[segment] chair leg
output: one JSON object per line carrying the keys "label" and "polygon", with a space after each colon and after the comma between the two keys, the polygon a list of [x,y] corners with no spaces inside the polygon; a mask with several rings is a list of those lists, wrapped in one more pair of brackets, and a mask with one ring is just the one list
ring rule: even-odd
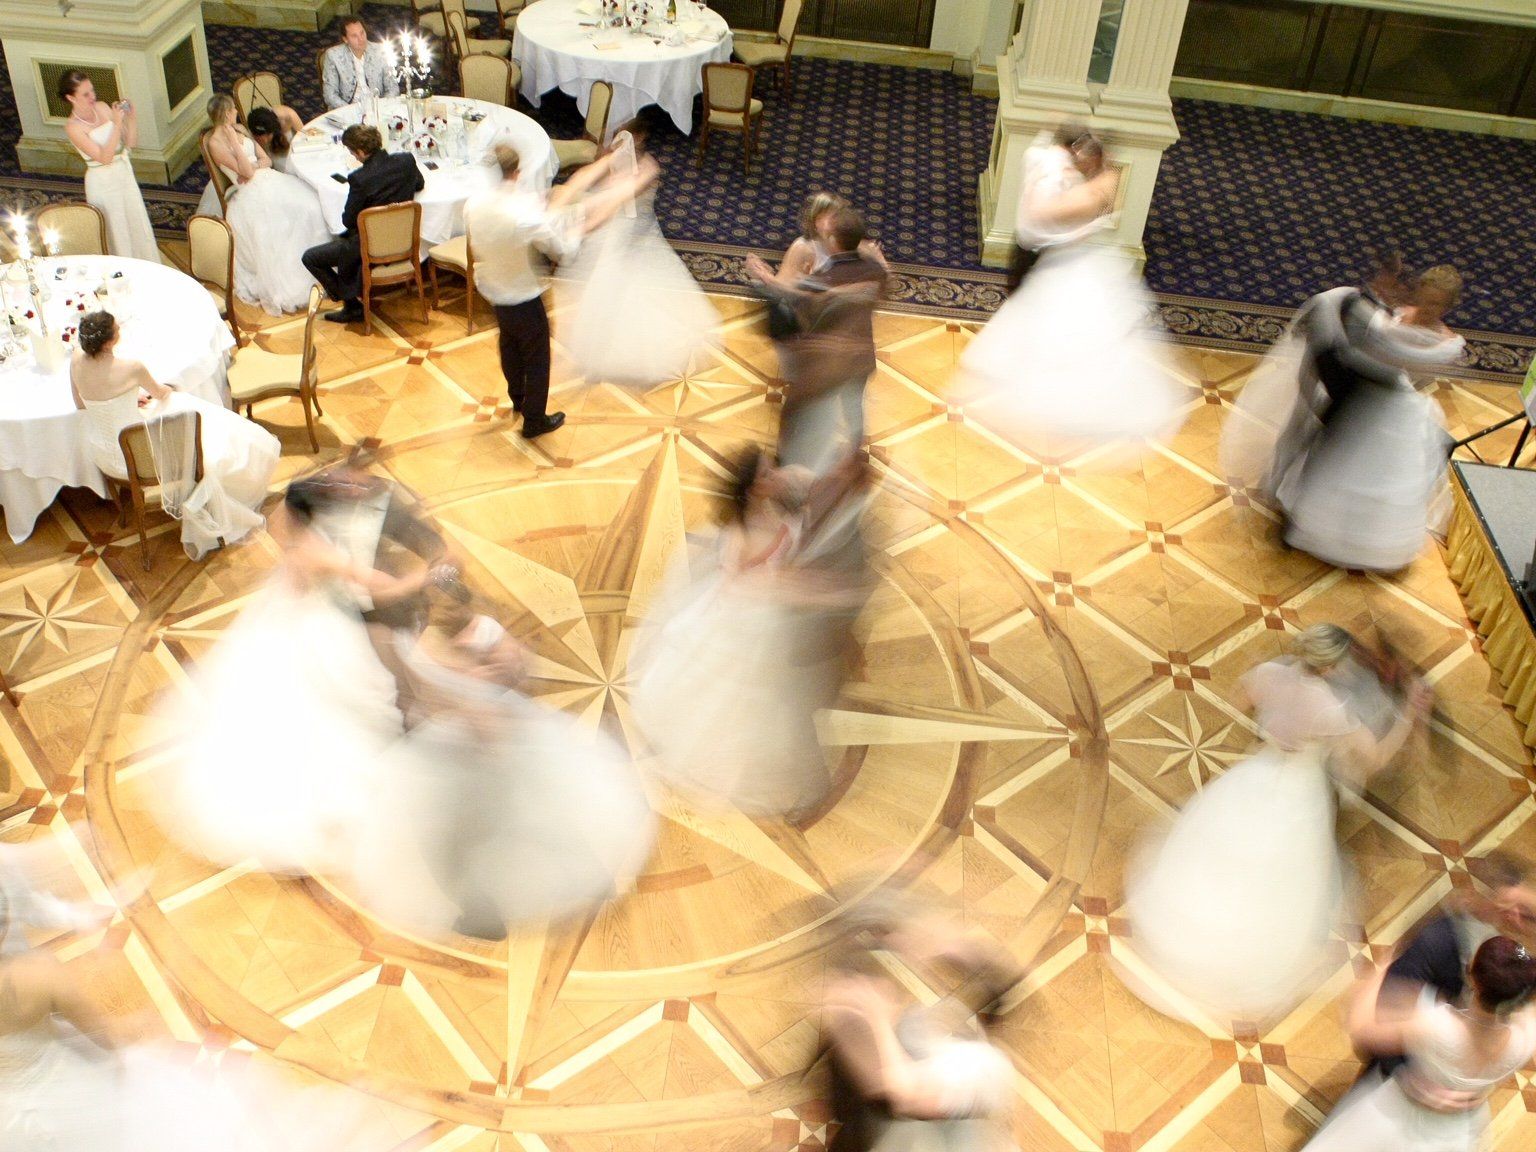
{"label": "chair leg", "polygon": [[421,317],[423,324],[428,323],[429,315],[425,294],[424,278],[423,278],[419,264],[416,269],[416,285],[421,312]]}
{"label": "chair leg", "polygon": [[147,542],[147,534],[142,493],[135,488],[132,492],[132,500],[134,513],[138,531],[142,565],[144,572],[149,572],[151,568]]}
{"label": "chair leg", "polygon": [[[318,453],[318,444],[311,407],[313,400],[313,395],[311,391],[301,392],[300,398],[312,451]],[[317,402],[314,407],[318,408]]]}
{"label": "chair leg", "polygon": [[436,310],[440,309],[440,302],[438,272],[436,263],[430,263],[429,268],[431,280],[432,302],[432,308]]}
{"label": "chair leg", "polygon": [[750,115],[744,118],[742,141],[742,154],[744,173],[750,176],[750,156],[752,144],[752,120]]}
{"label": "chair leg", "polygon": [[786,55],[782,71],[782,82],[783,96],[786,103],[792,102],[792,82],[790,61],[790,57],[787,53]]}
{"label": "chair leg", "polygon": [[708,110],[707,106],[704,110],[705,119],[700,128],[699,142],[696,157],[696,166],[702,168],[704,156],[706,151],[709,133]]}
{"label": "chair leg", "polygon": [[371,337],[373,333],[373,324],[371,290],[365,285],[363,292],[364,325],[365,324],[364,334]]}
{"label": "chair leg", "polygon": [[466,322],[466,335],[472,335],[474,330],[475,294],[472,279],[466,278],[465,286]]}

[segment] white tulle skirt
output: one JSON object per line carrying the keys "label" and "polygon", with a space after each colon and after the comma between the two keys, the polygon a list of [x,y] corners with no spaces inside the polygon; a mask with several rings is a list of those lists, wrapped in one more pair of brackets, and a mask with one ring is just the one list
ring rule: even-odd
{"label": "white tulle skirt", "polygon": [[390,1143],[365,1098],[333,1086],[304,1083],[258,1063],[241,1061],[238,1065],[189,1064],[185,1055],[145,1045],[107,1053],[75,1033],[41,1037],[35,1032],[0,1038],[0,1145],[8,1152],[197,1152],[216,1147],[235,1152],[346,1152]]}
{"label": "white tulle skirt", "polygon": [[966,348],[961,357],[957,397],[984,424],[1038,454],[1056,458],[1110,445],[1168,438],[1179,427],[1187,395],[1170,375],[1165,343],[1156,331],[1152,300],[1116,255],[1088,245],[1048,249],[1023,283]]}
{"label": "white tulle skirt", "polygon": [[557,302],[561,307],[555,335],[590,383],[607,382],[644,387],[682,376],[707,347],[720,316],[662,234],[647,204],[641,203],[633,220],[620,214],[586,241],[574,263],[556,282]]}
{"label": "white tulle skirt", "polygon": [[[1221,1023],[1265,1021],[1285,1011],[1307,993],[1343,898],[1343,869],[1335,842],[1332,788],[1317,752],[1288,753],[1269,746],[1206,785],[1181,811],[1164,837],[1142,847],[1128,875],[1127,900],[1134,954],[1183,1000]],[[1133,979],[1131,986],[1160,1009],[1177,1013],[1179,1007]]]}
{"label": "white tulle skirt", "polygon": [[232,864],[255,858],[268,870],[301,873],[349,867],[355,830],[368,819],[378,782],[380,759],[401,731],[394,679],[377,658],[361,618],[326,592],[295,593],[280,577],[255,596],[196,668],[192,691],[169,704],[165,716],[173,737],[167,807],[161,815],[168,834],[219,863]]}
{"label": "white tulle skirt", "polygon": [[1349,1093],[1311,1141],[1305,1145],[1305,1152],[1476,1152],[1482,1145],[1482,1136],[1491,1118],[1486,1105],[1464,1112],[1437,1112],[1415,1103],[1402,1091],[1395,1079],[1389,1078],[1372,1087],[1362,1086]]}
{"label": "white tulle skirt", "polygon": [[370,818],[359,830],[353,872],[362,904],[388,921],[437,937],[453,929],[494,938],[508,927],[576,915],[611,895],[643,867],[655,839],[655,819],[628,755],[602,734],[582,729],[573,719],[510,691],[492,704],[482,703],[465,714],[433,718],[415,728],[384,758]]}
{"label": "white tulle skirt", "polygon": [[657,756],[656,774],[667,784],[696,802],[722,802],[764,817],[805,811],[825,796],[831,781],[815,728],[815,712],[834,703],[841,682],[842,651],[830,651],[828,637],[843,633],[828,626],[824,614],[781,601],[766,587],[715,574],[689,588],[680,607],[661,616],[636,657],[637,681],[631,700],[635,719]]}
{"label": "white tulle skirt", "polygon": [[1289,518],[1285,539],[1289,545],[1339,567],[1391,572],[1409,566],[1425,548],[1433,508],[1443,487],[1449,442],[1438,403],[1405,385],[1390,390],[1369,386],[1313,440],[1303,460],[1281,482],[1278,493]]}
{"label": "white tulle skirt", "polygon": [[279,315],[306,307],[314,280],[300,261],[304,250],[331,241],[315,190],[300,178],[272,169],[262,169],[249,181],[238,186],[229,197],[227,219],[236,239],[236,294],[245,302],[259,305],[270,314]]}

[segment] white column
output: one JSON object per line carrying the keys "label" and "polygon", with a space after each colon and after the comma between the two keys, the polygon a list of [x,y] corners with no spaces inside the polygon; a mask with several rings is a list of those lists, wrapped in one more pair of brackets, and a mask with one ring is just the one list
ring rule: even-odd
{"label": "white column", "polygon": [[1012,249],[1016,207],[1025,151],[1041,130],[1071,119],[1088,121],[1092,111],[1087,75],[1096,31],[1099,7],[1097,0],[1026,0],[1017,34],[999,60],[999,106],[988,168],[979,179],[978,194],[983,261],[992,265],[1005,264]]}
{"label": "white column", "polygon": [[211,90],[200,0],[81,0],[65,7],[56,0],[4,0],[0,5],[0,36],[23,130],[16,153],[24,171],[64,174],[83,173],[84,165],[63,131],[69,112],[49,107],[55,76],[60,69],[80,67],[109,73],[121,98],[132,100],[138,113],[138,144],[133,150],[133,167],[141,180],[168,184],[197,157],[200,131],[206,123],[205,106]]}
{"label": "white column", "polygon": [[1103,238],[1131,252],[1139,262],[1144,258],[1142,240],[1163,152],[1180,138],[1168,93],[1189,0],[1127,0],[1108,82],[1099,98],[1091,125],[1104,140],[1114,161],[1122,166],[1118,226]]}

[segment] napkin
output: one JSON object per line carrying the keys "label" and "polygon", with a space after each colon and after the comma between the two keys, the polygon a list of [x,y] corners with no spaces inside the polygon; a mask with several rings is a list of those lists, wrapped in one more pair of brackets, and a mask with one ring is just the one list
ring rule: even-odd
{"label": "napkin", "polygon": [[690,35],[689,39],[694,42],[706,43],[719,43],[723,38],[725,34],[725,29],[715,29],[701,32],[701,33]]}

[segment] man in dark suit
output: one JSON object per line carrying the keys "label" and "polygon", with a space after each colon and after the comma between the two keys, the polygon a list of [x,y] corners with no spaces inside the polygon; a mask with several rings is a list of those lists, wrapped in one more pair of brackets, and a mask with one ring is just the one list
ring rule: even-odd
{"label": "man in dark suit", "polygon": [[413,155],[407,153],[391,154],[384,151],[381,133],[371,126],[351,125],[343,132],[342,143],[361,165],[348,176],[349,191],[342,218],[344,234],[329,242],[306,250],[301,259],[306,268],[332,299],[342,301],[342,309],[327,313],[325,319],[340,323],[355,323],[365,318],[361,302],[361,252],[357,221],[360,214],[368,208],[411,201],[426,183]]}
{"label": "man in dark suit", "polygon": [[[786,383],[778,452],[780,464],[803,466],[820,475],[861,445],[864,431],[863,400],[867,380],[876,368],[872,315],[885,292],[888,274],[884,264],[863,246],[867,232],[861,215],[844,207],[826,214],[822,235],[831,258],[812,276],[791,287],[779,284],[764,261],[750,256],[745,270],[758,281],[757,292],[793,311],[795,331],[779,341],[781,367]],[[839,450],[837,423],[845,424],[846,449]]]}
{"label": "man in dark suit", "polygon": [[[1441,999],[1456,1004],[1463,996],[1467,971],[1480,945],[1497,934],[1507,936],[1529,948],[1536,948],[1536,877],[1524,860],[1503,851],[1487,855],[1480,870],[1489,895],[1469,891],[1456,894],[1446,907],[1404,946],[1391,962],[1382,996],[1415,997],[1423,987],[1432,988]],[[1375,1052],[1360,1081],[1374,1084],[1377,1077],[1390,1076],[1406,1059],[1402,1053]]]}

